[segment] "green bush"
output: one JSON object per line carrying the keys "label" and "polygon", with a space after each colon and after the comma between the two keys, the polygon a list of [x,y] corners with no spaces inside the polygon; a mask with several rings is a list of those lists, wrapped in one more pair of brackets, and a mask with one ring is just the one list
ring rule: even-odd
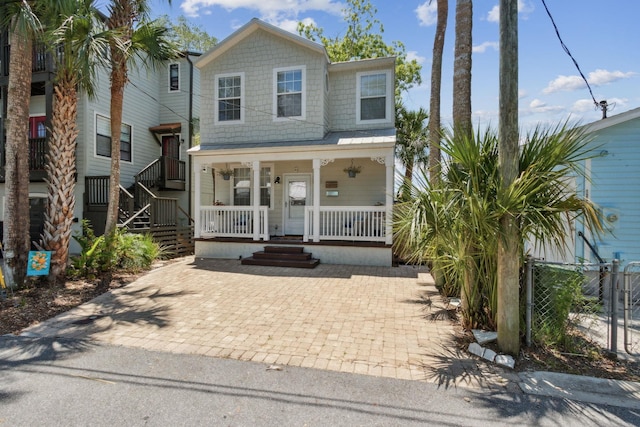
{"label": "green bush", "polygon": [[97,277],[102,274],[117,271],[135,273],[150,268],[155,259],[159,257],[161,253],[159,245],[153,241],[150,235],[128,233],[118,228],[112,235],[107,237],[103,236],[96,237],[88,222],[83,220],[82,227],[82,233],[73,237],[81,247],[81,253],[71,259],[71,264],[67,272],[68,276],[74,278],[84,277],[89,279]]}
{"label": "green bush", "polygon": [[585,276],[582,272],[571,269],[546,265],[536,265],[534,269],[535,284],[534,289],[534,322],[532,332],[535,341],[540,344],[553,345],[565,343],[569,326],[569,315],[571,310],[581,305],[585,299],[582,292],[582,287],[586,280]]}

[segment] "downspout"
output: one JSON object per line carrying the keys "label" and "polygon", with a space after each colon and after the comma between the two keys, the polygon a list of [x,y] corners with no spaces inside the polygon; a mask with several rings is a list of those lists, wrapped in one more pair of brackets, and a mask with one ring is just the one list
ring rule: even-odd
{"label": "downspout", "polygon": [[[188,149],[192,148],[193,128],[193,88],[194,72],[193,67],[194,65],[190,58],[189,52],[187,52],[185,56],[189,65],[189,90],[188,113]],[[187,210],[190,217],[193,217],[192,207],[192,177],[193,167],[191,159],[189,161],[188,174],[189,178],[188,195],[188,208]]]}

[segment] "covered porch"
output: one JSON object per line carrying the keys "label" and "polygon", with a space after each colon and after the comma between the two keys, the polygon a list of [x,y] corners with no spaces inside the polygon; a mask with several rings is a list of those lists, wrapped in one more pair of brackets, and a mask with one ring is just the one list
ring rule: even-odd
{"label": "covered porch", "polygon": [[[269,144],[250,146],[238,144],[233,148],[202,148],[192,151],[195,172],[194,187],[196,255],[205,257],[230,258],[247,257],[261,244],[306,244],[313,247],[314,255],[319,251],[325,253],[323,262],[372,264],[371,253],[381,250],[385,253],[372,265],[391,265],[393,189],[394,181],[394,161],[393,148],[396,136],[369,138],[368,142],[362,138],[347,138],[343,135],[332,144],[316,145],[279,145],[266,148]],[[363,249],[362,261],[357,257],[339,255],[346,250],[350,255],[360,251],[355,248]],[[348,169],[360,169],[356,176],[350,176]]]}

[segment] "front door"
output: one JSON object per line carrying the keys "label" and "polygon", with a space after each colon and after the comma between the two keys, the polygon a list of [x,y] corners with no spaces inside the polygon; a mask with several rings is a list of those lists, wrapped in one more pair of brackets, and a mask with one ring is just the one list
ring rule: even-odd
{"label": "front door", "polygon": [[164,135],[162,138],[162,155],[167,158],[167,165],[166,169],[167,179],[172,180],[180,179],[179,174],[180,146],[179,137],[176,135]]}
{"label": "front door", "polygon": [[284,231],[286,235],[300,235],[304,234],[304,214],[305,208],[311,201],[311,176],[308,174],[298,174],[294,175],[285,175],[284,184]]}

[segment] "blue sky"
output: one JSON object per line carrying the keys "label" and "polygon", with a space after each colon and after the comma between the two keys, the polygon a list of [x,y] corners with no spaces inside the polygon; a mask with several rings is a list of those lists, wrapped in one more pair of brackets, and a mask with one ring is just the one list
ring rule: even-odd
{"label": "blue sky", "polygon": [[[545,0],[563,40],[587,78],[597,101],[607,100],[611,109],[609,116],[640,107],[640,24],[640,0]],[[572,60],[563,50],[541,0],[519,0],[519,54],[520,126],[525,130],[539,123],[552,124],[569,118],[582,124],[601,119],[601,112],[596,110],[592,99]],[[151,0],[154,15],[185,16],[194,24],[221,40],[255,16],[294,33],[298,21],[312,22],[324,29],[325,36],[334,37],[345,33],[345,24],[341,14],[344,4],[336,0],[173,0],[170,6],[167,1]],[[428,110],[432,45],[435,31],[436,1],[422,0],[371,0],[378,11],[376,16],[384,26],[385,42],[402,41],[411,57],[422,63],[422,86],[413,88],[405,97],[405,104],[414,110],[423,105]],[[474,4],[472,90],[472,108],[475,125],[498,127],[498,43],[499,39],[498,0],[476,0]],[[446,39],[442,88],[442,118],[445,124],[451,121],[455,1],[451,0]]]}

